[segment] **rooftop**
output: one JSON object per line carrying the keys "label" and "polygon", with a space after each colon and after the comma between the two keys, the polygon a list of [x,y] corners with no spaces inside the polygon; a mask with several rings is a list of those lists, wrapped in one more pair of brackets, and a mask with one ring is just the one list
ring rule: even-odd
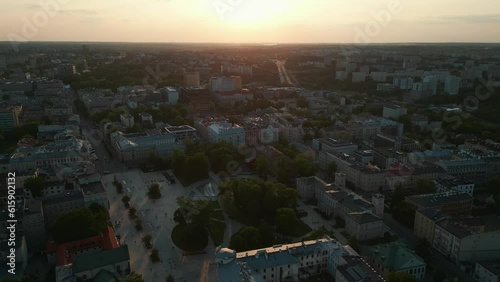
{"label": "rooftop", "polygon": [[473,197],[468,194],[464,192],[452,191],[454,192],[447,192],[426,194],[410,196],[406,196],[406,200],[414,203],[422,207],[426,208],[437,207],[455,202],[472,201]]}
{"label": "rooftop", "polygon": [[370,248],[373,258],[384,266],[384,268],[390,270],[397,271],[418,266],[425,265],[423,259],[418,256],[412,251],[402,246],[395,243],[389,243],[387,244],[381,244]]}
{"label": "rooftop", "polygon": [[337,269],[342,275],[345,278],[347,282],[381,282],[386,281],[381,274],[376,271],[370,266],[366,263],[364,259],[358,256],[343,256],[343,258],[347,263],[338,267]]}
{"label": "rooftop", "polygon": [[97,269],[106,266],[110,265],[114,265],[121,262],[130,260],[129,252],[127,244],[110,250],[104,250],[99,252],[93,253],[87,253],[76,256],[73,262],[73,272],[78,273],[89,270]]}
{"label": "rooftop", "polygon": [[373,222],[381,221],[382,219],[379,217],[375,215],[370,212],[354,212],[347,214],[347,216],[352,219],[359,224],[365,224]]}

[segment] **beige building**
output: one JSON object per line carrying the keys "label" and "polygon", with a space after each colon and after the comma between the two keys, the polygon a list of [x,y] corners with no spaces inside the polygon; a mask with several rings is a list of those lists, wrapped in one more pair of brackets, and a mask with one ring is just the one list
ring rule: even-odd
{"label": "beige building", "polygon": [[381,218],[373,214],[369,211],[363,212],[355,212],[347,214],[345,221],[345,229],[348,234],[353,237],[360,241],[364,241],[378,238],[383,236],[384,231],[383,226],[383,222]]}

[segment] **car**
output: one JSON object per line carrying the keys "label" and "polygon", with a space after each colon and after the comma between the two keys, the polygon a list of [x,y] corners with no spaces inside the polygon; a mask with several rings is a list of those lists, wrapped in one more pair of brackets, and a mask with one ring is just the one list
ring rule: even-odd
{"label": "car", "polygon": [[102,173],[106,174],[109,174],[109,171],[105,171]]}

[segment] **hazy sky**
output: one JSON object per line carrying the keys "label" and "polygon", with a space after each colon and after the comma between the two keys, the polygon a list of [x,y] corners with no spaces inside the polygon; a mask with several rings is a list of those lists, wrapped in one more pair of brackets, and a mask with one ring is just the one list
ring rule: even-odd
{"label": "hazy sky", "polygon": [[15,39],[33,41],[115,41],[138,42],[303,42],[361,43],[398,42],[500,42],[500,0],[314,0],[81,0],[0,0],[0,41]]}

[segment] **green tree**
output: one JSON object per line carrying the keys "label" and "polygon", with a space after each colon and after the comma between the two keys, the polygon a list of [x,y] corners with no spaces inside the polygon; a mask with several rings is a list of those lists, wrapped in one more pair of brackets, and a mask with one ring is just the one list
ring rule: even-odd
{"label": "green tree", "polygon": [[416,184],[417,184],[416,193],[419,194],[423,194],[434,193],[436,190],[435,184],[432,179],[419,178],[421,179],[417,179]]}
{"label": "green tree", "polygon": [[150,186],[148,191],[148,195],[150,199],[157,199],[161,198],[161,195],[160,188],[159,184],[155,183]]}
{"label": "green tree", "polygon": [[152,242],[152,236],[149,234],[145,235],[142,239],[142,240],[144,244],[148,244]]}
{"label": "green tree", "polygon": [[130,274],[125,277],[126,278],[121,279],[121,282],[144,282],[144,279],[142,275],[134,272],[131,272]]}
{"label": "green tree", "polygon": [[329,176],[334,177],[336,172],[337,172],[337,166],[335,162],[331,162],[328,166],[328,167],[327,171]]}
{"label": "green tree", "polygon": [[129,204],[131,199],[128,195],[124,195],[122,198],[122,202],[126,205],[127,205]]}
{"label": "green tree", "polygon": [[317,169],[313,161],[309,156],[303,154],[299,154],[295,157],[294,164],[296,169],[296,173],[298,177],[304,177],[313,176],[316,172]]}
{"label": "green tree", "polygon": [[355,251],[359,253],[361,250],[361,248],[359,242],[355,237],[350,237],[348,241],[348,245],[352,247]]}
{"label": "green tree", "polygon": [[392,197],[391,204],[391,208],[393,208],[405,200],[406,193],[401,184],[398,184],[395,189]]}
{"label": "green tree", "polygon": [[390,282],[417,282],[416,278],[410,274],[405,272],[391,272],[387,277],[387,281]]}
{"label": "green tree", "polygon": [[94,236],[102,232],[108,225],[108,217],[107,212],[100,211],[94,212],[91,210],[86,208],[69,212],[57,218],[51,226],[50,231],[56,242],[61,243],[73,241]]}
{"label": "green tree", "polygon": [[264,179],[267,179],[268,170],[269,170],[267,158],[263,156],[258,156],[256,159],[255,164],[256,162],[256,172],[258,176]]}
{"label": "green tree", "polygon": [[500,177],[495,177],[488,183],[487,188],[488,192],[492,194],[495,199],[497,199],[499,198],[500,190]]}
{"label": "green tree", "polygon": [[427,239],[423,238],[419,238],[416,242],[415,251],[416,249],[416,254],[422,258],[427,263],[429,263],[431,259],[431,246]]}
{"label": "green tree", "polygon": [[159,261],[160,261],[159,252],[157,249],[153,249],[150,256],[152,262],[155,263]]}
{"label": "green tree", "polygon": [[262,237],[258,229],[254,227],[250,226],[244,226],[235,234],[231,238],[230,243],[230,247],[238,252],[240,252],[264,247]]}
{"label": "green tree", "polygon": [[137,211],[135,207],[131,207],[129,210],[128,214],[131,219],[135,219],[137,216]]}
{"label": "green tree", "polygon": [[175,280],[174,276],[170,273],[169,273],[166,278],[165,281],[166,282],[175,282]]}
{"label": "green tree", "polygon": [[442,282],[446,280],[447,276],[445,272],[442,268],[436,267],[434,269],[432,273],[433,281],[436,282]]}
{"label": "green tree", "polygon": [[30,190],[31,193],[34,198],[37,198],[42,196],[42,192],[45,187],[45,181],[43,177],[37,176],[39,177],[31,177],[26,179],[24,183],[24,188]]}
{"label": "green tree", "polygon": [[135,229],[140,232],[141,231],[143,230],[143,223],[141,219],[136,219],[135,224]]}

